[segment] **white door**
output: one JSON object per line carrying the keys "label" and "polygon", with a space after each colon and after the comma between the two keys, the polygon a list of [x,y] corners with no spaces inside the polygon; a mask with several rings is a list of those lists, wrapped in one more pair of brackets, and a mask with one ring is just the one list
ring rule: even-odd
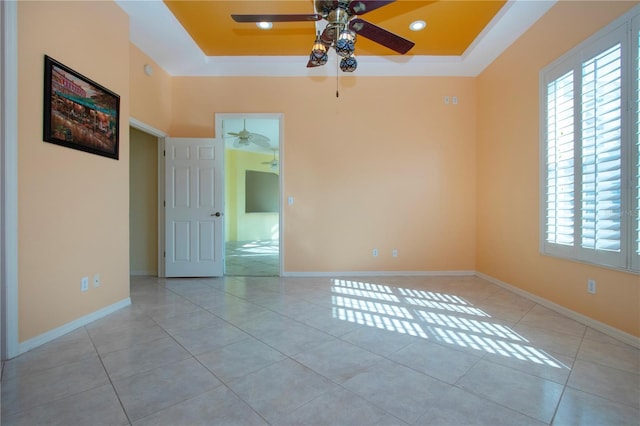
{"label": "white door", "polygon": [[166,138],[165,143],[165,271],[166,277],[201,277],[222,276],[224,272],[223,199],[223,162],[224,148],[222,140],[214,139],[190,139]]}

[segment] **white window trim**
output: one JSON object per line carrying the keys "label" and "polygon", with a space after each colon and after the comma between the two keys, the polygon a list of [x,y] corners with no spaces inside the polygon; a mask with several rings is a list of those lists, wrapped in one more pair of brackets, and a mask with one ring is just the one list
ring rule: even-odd
{"label": "white window trim", "polygon": [[[637,99],[632,95],[638,93],[638,80],[635,69],[638,63],[638,32],[640,28],[640,5],[626,13],[541,70],[539,77],[540,156],[539,233],[539,247],[542,254],[619,270],[640,274],[640,256],[636,250],[638,203],[637,177],[634,173],[637,169],[638,153],[638,106]],[[621,42],[622,56],[622,105],[623,110],[622,145],[622,187],[623,194],[622,205],[623,219],[621,225],[621,253],[606,253],[601,251],[590,254],[588,249],[580,247],[580,236],[576,234],[576,241],[572,247],[547,242],[547,202],[546,198],[547,172],[547,140],[546,110],[547,84],[573,69],[580,69],[581,64],[617,41]],[[581,178],[575,181],[576,192],[580,191]],[[580,87],[576,84],[574,92],[577,101]],[[577,142],[581,140],[581,135],[577,134],[575,138]],[[580,110],[580,106],[576,103],[576,112]],[[580,154],[579,147],[575,153]]]}
{"label": "white window trim", "polygon": [[[624,177],[630,188],[628,202],[629,209],[626,213],[633,218],[635,214],[635,226],[632,226],[628,233],[630,236],[628,243],[628,249],[631,254],[630,266],[633,271],[640,272],[640,249],[638,246],[640,242],[635,240],[640,238],[636,227],[640,228],[640,195],[640,176],[635,176],[635,181],[632,170],[634,170],[632,160],[636,157],[640,163],[640,142],[637,138],[635,143],[631,143],[628,157],[630,162],[629,175]],[[636,6],[632,11],[635,11],[635,15],[632,19],[631,24],[631,39],[630,50],[640,55],[639,37],[637,35],[640,31],[640,7]],[[636,111],[636,119],[630,120],[629,129],[629,133],[632,137],[639,138],[640,132],[638,121],[640,120],[640,99],[636,100],[636,105],[632,104],[634,100],[632,96],[628,101],[628,106],[631,111]],[[640,97],[639,78],[631,79],[630,85],[631,89],[630,93],[636,93]],[[638,72],[640,75],[640,58],[636,58],[636,64],[631,63],[631,68],[638,67]],[[636,164],[636,170],[640,169],[640,164]],[[635,213],[633,209],[634,205],[636,208]],[[633,219],[630,223],[634,225]]]}

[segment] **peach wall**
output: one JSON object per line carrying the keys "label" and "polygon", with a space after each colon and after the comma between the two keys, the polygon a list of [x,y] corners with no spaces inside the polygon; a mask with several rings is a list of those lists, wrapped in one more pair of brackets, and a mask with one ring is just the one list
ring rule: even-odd
{"label": "peach wall", "polygon": [[[131,116],[149,126],[166,133],[171,123],[171,108],[172,104],[171,95],[171,76],[160,67],[150,58],[134,45],[130,43],[129,50],[130,65],[129,69],[131,100],[130,106]],[[151,66],[153,71],[152,75],[148,75],[143,71],[146,64]]]}
{"label": "peach wall", "polygon": [[[96,311],[127,299],[129,295],[129,236],[128,221],[129,137],[128,132],[129,102],[129,33],[128,16],[112,2],[29,2],[18,4],[18,45],[19,51],[18,74],[18,184],[19,242],[18,289],[19,341],[23,342]],[[45,53],[117,93],[121,96],[120,115],[120,161],[42,142],[43,64]],[[93,277],[97,272],[101,278],[101,286],[81,294],[80,281],[83,276]]]}
{"label": "peach wall", "polygon": [[[633,335],[640,336],[640,277],[636,275],[543,256],[539,252],[539,71],[567,51],[635,5],[638,2],[559,2],[536,24],[478,77],[478,154],[477,269],[481,272]],[[588,278],[596,279],[598,292],[595,296],[586,293]]]}
{"label": "peach wall", "polygon": [[[294,196],[295,203],[284,208],[284,268],[286,272],[392,271],[442,271],[475,270],[475,183],[476,171],[475,130],[475,84],[473,78],[388,78],[340,77],[340,97],[336,99],[336,78],[218,78],[174,77],[173,82],[173,122],[169,134],[178,137],[213,137],[215,113],[252,112],[284,113],[283,196]],[[458,97],[460,103],[444,105],[444,95]],[[380,249],[380,256],[374,259],[370,253],[373,247]],[[390,254],[395,247],[400,256],[394,259]]]}

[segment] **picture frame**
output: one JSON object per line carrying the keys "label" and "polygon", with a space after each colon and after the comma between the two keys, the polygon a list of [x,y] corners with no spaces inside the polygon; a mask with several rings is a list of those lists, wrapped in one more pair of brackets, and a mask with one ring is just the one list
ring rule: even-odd
{"label": "picture frame", "polygon": [[45,54],[44,69],[44,100],[43,141],[118,160],[119,156],[119,119],[120,97],[115,93],[50,57]]}

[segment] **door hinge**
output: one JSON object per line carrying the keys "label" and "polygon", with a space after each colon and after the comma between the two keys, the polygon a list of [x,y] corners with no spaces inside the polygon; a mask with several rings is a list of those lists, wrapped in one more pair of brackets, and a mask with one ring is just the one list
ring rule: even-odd
{"label": "door hinge", "polygon": [[163,156],[167,157],[166,156],[166,150],[163,150]]}
{"label": "door hinge", "polygon": [[163,201],[163,207],[166,207],[166,201]]}
{"label": "door hinge", "polygon": [[166,251],[163,251],[163,257],[167,258],[166,257]]}

